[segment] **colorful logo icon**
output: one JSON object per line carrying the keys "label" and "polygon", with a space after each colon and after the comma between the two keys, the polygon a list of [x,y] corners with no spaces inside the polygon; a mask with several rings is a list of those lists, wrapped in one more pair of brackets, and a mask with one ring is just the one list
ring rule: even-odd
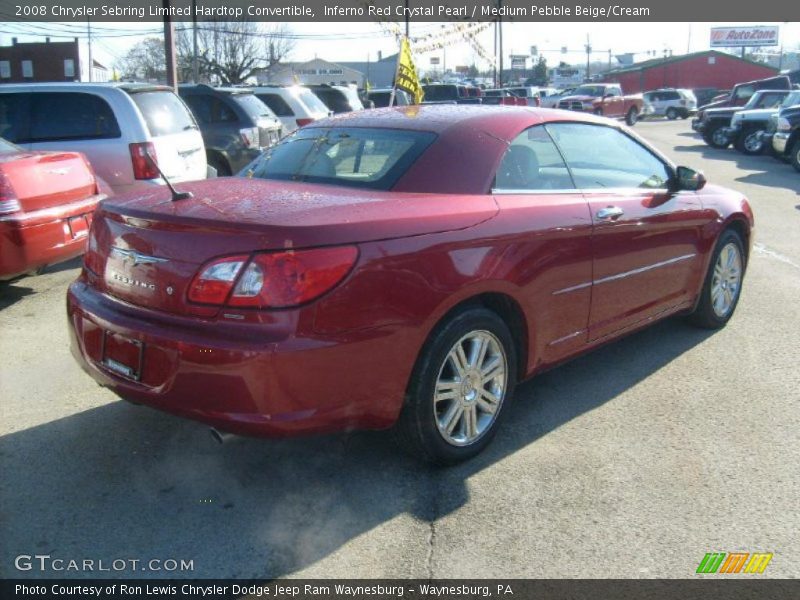
{"label": "colorful logo icon", "polygon": [[763,573],[773,557],[773,553],[706,553],[704,557],[697,568],[696,573],[701,574],[737,574],[741,573],[750,574],[758,574]]}

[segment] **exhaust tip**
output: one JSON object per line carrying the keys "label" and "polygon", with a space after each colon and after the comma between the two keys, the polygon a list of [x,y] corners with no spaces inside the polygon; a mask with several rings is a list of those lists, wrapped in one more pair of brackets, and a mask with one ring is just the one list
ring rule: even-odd
{"label": "exhaust tip", "polygon": [[235,437],[235,435],[227,432],[222,432],[214,428],[210,428],[209,430],[212,438],[219,444],[221,445]]}

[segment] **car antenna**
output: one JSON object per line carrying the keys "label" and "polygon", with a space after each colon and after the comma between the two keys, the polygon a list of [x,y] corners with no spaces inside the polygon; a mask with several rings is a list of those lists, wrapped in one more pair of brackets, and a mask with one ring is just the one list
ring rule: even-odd
{"label": "car antenna", "polygon": [[145,154],[151,163],[155,168],[168,187],[171,193],[173,202],[188,199],[193,197],[192,193],[188,191],[178,192],[160,168],[157,162],[149,151],[145,151]]}

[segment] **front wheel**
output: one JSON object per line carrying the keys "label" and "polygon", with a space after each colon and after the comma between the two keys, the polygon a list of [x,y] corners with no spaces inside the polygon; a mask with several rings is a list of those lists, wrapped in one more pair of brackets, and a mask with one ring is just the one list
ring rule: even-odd
{"label": "front wheel", "polygon": [[703,133],[703,139],[711,147],[719,149],[725,149],[730,145],[730,141],[725,133],[724,133],[722,124],[718,124],[712,125]]}
{"label": "front wheel", "polygon": [[631,107],[626,115],[625,121],[628,126],[634,126],[638,120],[638,111],[635,107]]}
{"label": "front wheel", "polygon": [[735,148],[740,152],[747,155],[757,155],[762,153],[765,147],[764,141],[760,138],[763,130],[754,130],[750,129],[740,133],[735,142]]}
{"label": "front wheel", "polygon": [[731,318],[739,300],[745,267],[745,259],[742,239],[734,230],[728,229],[722,234],[717,242],[701,292],[701,296],[693,313],[689,315],[690,322],[702,328],[715,329],[723,327]]}
{"label": "front wheel", "polygon": [[670,120],[675,120],[679,117],[678,112],[675,108],[669,108],[666,112],[666,117]]}
{"label": "front wheel", "polygon": [[495,313],[483,308],[470,308],[459,313],[438,328],[424,347],[413,372],[403,409],[396,427],[397,437],[407,450],[426,461],[438,464],[455,464],[479,454],[492,440],[513,393],[516,382],[516,353],[511,334],[505,322]]}

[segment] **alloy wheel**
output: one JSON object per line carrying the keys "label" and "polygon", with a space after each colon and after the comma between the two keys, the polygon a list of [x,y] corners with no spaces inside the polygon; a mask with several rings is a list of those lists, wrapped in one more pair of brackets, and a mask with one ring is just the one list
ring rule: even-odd
{"label": "alloy wheel", "polygon": [[742,271],[742,259],[738,246],[733,243],[728,243],[721,250],[715,265],[711,283],[711,293],[712,307],[716,315],[721,318],[726,317],[734,307],[741,287]]}
{"label": "alloy wheel", "polygon": [[496,336],[489,331],[477,330],[465,335],[455,343],[448,353],[439,371],[434,390],[433,408],[437,429],[446,442],[455,446],[467,446],[479,440],[493,425],[500,411],[506,392],[508,377],[508,360],[503,346]]}

